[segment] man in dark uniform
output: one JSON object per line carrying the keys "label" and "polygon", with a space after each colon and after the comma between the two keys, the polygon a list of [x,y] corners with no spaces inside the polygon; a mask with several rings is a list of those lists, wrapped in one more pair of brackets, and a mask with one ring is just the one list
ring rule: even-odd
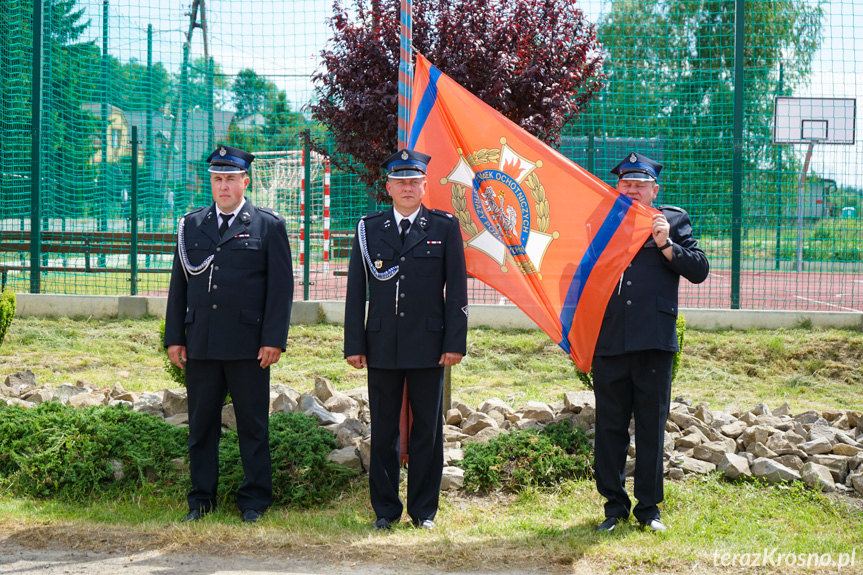
{"label": "man in dark uniform", "polygon": [[[392,198],[393,209],[370,214],[360,219],[350,258],[345,309],[345,335],[344,354],[348,363],[357,369],[368,368],[369,403],[372,427],[369,477],[371,502],[377,517],[375,528],[387,529],[401,518],[403,505],[399,497],[399,425],[405,381],[413,418],[409,447],[407,511],[417,527],[434,528],[443,467],[442,400],[444,366],[458,364],[466,352],[467,312],[467,286],[464,254],[459,223],[450,213],[424,207],[421,202],[426,189],[426,171],[430,156],[410,150],[401,150],[381,165],[388,171],[386,189]],[[366,290],[369,294],[368,314],[366,310]]]}
{"label": "man in dark uniform", "polygon": [[278,361],[286,347],[293,294],[292,258],[284,219],[270,209],[257,207],[243,197],[250,180],[247,174],[254,156],[236,148],[221,146],[208,157],[213,205],[188,212],[178,223],[178,247],[174,258],[166,315],[164,344],[173,363],[185,369],[189,411],[189,452],[192,489],[187,498],[190,511],[182,521],[197,520],[216,506],[218,478],[218,451],[221,428],[221,412],[228,391],[234,406],[245,480],[235,495],[244,522],[256,522],[272,501],[272,481],[268,431],[270,366]]}
{"label": "man in dark uniform", "polygon": [[[663,454],[664,430],[670,407],[671,379],[674,354],[679,350],[676,328],[679,277],[683,276],[694,284],[706,280],[709,269],[708,261],[693,236],[688,214],[682,209],[671,206],[656,206],[660,213],[654,215],[652,233],[625,271],[606,308],[593,360],[593,380],[596,402],[595,473],[598,492],[609,500],[605,504],[605,520],[597,529],[608,532],[630,515],[631,503],[625,489],[625,461],[630,442],[629,425],[634,413],[635,425],[636,459],[634,493],[637,504],[632,512],[643,527],[652,531],[665,531],[657,505],[663,500]],[[640,154],[631,153],[611,171],[618,176],[618,192],[651,207],[659,191],[658,179],[662,165]]]}

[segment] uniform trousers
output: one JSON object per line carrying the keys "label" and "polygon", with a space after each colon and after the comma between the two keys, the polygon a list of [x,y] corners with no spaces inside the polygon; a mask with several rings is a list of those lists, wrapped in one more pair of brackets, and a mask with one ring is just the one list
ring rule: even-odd
{"label": "uniform trousers", "polygon": [[369,402],[372,428],[369,478],[371,502],[377,517],[395,520],[402,516],[403,504],[399,497],[400,458],[399,453],[400,432],[399,428],[405,381],[407,383],[412,419],[409,444],[407,511],[414,521],[434,519],[438,506],[443,464],[442,394],[443,388],[443,366],[419,369],[368,369]]}
{"label": "uniform trousers", "polygon": [[272,498],[272,477],[269,441],[269,392],[270,368],[262,369],[258,359],[230,360],[197,360],[189,359],[186,366],[186,383],[189,411],[189,452],[192,489],[187,497],[190,510],[199,509],[206,512],[216,507],[219,469],[219,441],[221,434],[221,416],[226,394],[230,392],[236,418],[240,452],[245,478],[236,494],[236,503],[240,510],[254,509],[262,512],[270,505]]}
{"label": "uniform trousers", "polygon": [[630,442],[629,425],[633,414],[635,421],[636,461],[634,483],[634,495],[638,503],[632,511],[638,521],[646,523],[661,516],[657,506],[663,499],[663,451],[665,427],[670,408],[671,376],[674,353],[660,350],[645,350],[610,356],[595,356],[593,366],[593,380],[596,402],[595,475],[598,492],[607,499],[605,510],[605,517],[627,518],[630,514],[631,502],[625,490],[625,463]]}

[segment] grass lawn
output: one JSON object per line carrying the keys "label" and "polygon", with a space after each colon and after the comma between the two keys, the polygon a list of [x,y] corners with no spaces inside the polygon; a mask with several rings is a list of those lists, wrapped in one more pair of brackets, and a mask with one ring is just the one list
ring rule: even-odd
{"label": "grass lawn", "polygon": [[[863,499],[821,495],[800,486],[767,486],[752,482],[729,482],[712,475],[667,483],[663,517],[671,528],[666,534],[647,534],[629,524],[611,534],[598,535],[593,529],[602,518],[602,502],[591,481],[568,482],[555,490],[477,495],[462,493],[443,496],[435,532],[417,531],[403,523],[387,534],[374,532],[365,478],[359,478],[339,500],[317,510],[272,509],[259,526],[243,526],[236,510],[228,505],[193,526],[175,522],[185,511],[185,501],[175,493],[140,492],[125,499],[71,502],[0,497],[0,538],[35,547],[60,546],[73,539],[80,548],[119,551],[144,549],[274,557],[302,557],[328,562],[365,562],[444,571],[536,569],[570,573],[713,573],[742,572],[765,573],[855,573],[863,570]],[[762,401],[772,409],[787,400],[794,413],[811,408],[863,409],[863,334],[856,331],[802,329],[787,330],[687,332],[684,360],[672,394],[722,410],[735,401],[745,410]],[[176,387],[164,371],[158,335],[159,320],[88,320],[17,318],[0,350],[0,376],[30,368],[42,386],[81,381],[100,387],[119,385],[137,391]],[[580,389],[571,360],[541,332],[472,329],[469,334],[469,355],[453,371],[453,398],[475,406],[491,397],[503,398],[516,409],[530,399],[558,403],[563,392]],[[327,377],[341,390],[365,385],[365,373],[348,367],[341,356],[341,326],[293,326],[288,351],[273,371],[273,380],[304,392],[313,388],[315,375]],[[856,566],[837,570],[837,565],[800,568],[800,554],[830,555],[834,561],[855,552]]]}

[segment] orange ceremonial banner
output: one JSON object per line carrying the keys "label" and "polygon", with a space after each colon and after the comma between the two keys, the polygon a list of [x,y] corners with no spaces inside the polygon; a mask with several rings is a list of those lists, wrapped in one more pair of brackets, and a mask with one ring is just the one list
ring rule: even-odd
{"label": "orange ceremonial banner", "polygon": [[581,370],[589,371],[606,305],[624,270],[651,233],[653,209],[623,196],[491,108],[418,55],[414,83],[408,148],[429,154],[427,206],[452,212],[461,224],[468,273],[498,290],[518,306],[571,357]]}

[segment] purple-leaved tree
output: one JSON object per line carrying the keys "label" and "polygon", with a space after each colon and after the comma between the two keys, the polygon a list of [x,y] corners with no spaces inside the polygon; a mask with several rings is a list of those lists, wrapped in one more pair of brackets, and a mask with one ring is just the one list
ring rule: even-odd
{"label": "purple-leaved tree", "polygon": [[[413,0],[413,46],[442,71],[517,124],[552,146],[558,146],[562,128],[579,114],[603,86],[602,49],[597,40],[595,28],[571,0]],[[326,150],[323,142],[316,142],[317,150],[329,154],[336,164],[358,175],[370,190],[381,190],[379,163],[397,149],[399,38],[399,0],[355,0],[350,10],[339,0],[335,0],[330,26],[334,35],[321,53],[323,70],[314,77],[319,99],[311,108],[313,116],[327,127],[334,141],[334,149]]]}

